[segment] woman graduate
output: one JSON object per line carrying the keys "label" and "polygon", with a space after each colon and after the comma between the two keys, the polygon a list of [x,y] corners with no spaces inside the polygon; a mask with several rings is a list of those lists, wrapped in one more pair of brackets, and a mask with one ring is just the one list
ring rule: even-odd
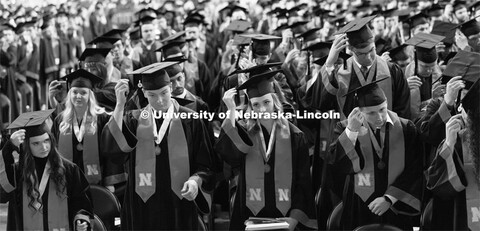
{"label": "woman graduate", "polygon": [[83,170],[89,183],[107,186],[112,191],[114,191],[113,186],[127,180],[124,172],[124,168],[122,164],[115,164],[108,159],[101,156],[100,148],[100,135],[103,128],[108,121],[110,117],[105,111],[105,109],[97,104],[96,98],[93,89],[96,84],[102,81],[102,79],[82,68],[63,77],[66,81],[69,88],[65,103],[65,108],[57,117],[52,128],[52,132],[56,137],[59,142],[58,148],[63,157],[73,162]]}
{"label": "woman graduate", "polygon": [[451,117],[446,125],[446,138],[439,146],[437,150],[437,154],[426,173],[427,187],[435,195],[443,199],[443,206],[448,205],[438,215],[433,217],[432,222],[432,229],[439,230],[480,230],[480,179],[479,175],[480,167],[480,129],[479,125],[480,121],[480,80],[477,80],[464,96],[462,100],[461,114],[456,115]]}
{"label": "woman graduate", "polygon": [[[0,193],[1,203],[9,202],[7,230],[87,230],[90,225],[90,219],[93,219],[91,203],[86,193],[89,188],[89,184],[80,169],[73,163],[63,158],[55,148],[55,139],[44,122],[54,110],[23,113],[7,129],[20,129],[13,133],[8,141],[0,152]],[[13,152],[20,153],[19,161],[15,164]]]}
{"label": "woman graduate", "polygon": [[249,100],[248,108],[246,113],[259,113],[266,117],[257,120],[253,119],[247,119],[245,124],[241,125],[235,119],[235,106],[234,96],[238,93],[233,88],[225,92],[223,99],[229,110],[229,115],[222,125],[222,131],[215,148],[222,157],[224,161],[231,165],[238,176],[238,182],[234,199],[233,210],[231,214],[230,229],[235,230],[245,229],[244,221],[251,217],[258,217],[279,218],[288,222],[292,231],[300,222],[304,226],[312,228],[317,226],[316,221],[312,220],[314,216],[314,203],[311,185],[310,168],[307,143],[304,133],[283,117],[274,118],[276,114],[282,112],[282,107],[275,93],[273,85],[273,76],[280,71],[271,71],[253,76],[237,89],[246,89]]}

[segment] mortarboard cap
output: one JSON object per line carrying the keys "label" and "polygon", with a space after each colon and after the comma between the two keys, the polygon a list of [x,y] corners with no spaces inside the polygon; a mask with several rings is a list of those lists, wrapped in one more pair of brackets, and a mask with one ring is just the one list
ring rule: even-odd
{"label": "mortarboard cap", "polygon": [[399,46],[391,49],[387,52],[389,52],[389,56],[391,57],[393,61],[404,61],[408,59],[409,57],[405,51],[405,47],[409,46],[407,44],[403,44]]}
{"label": "mortarboard cap", "polygon": [[389,48],[386,48],[390,46],[390,45],[388,41],[384,39],[379,36],[375,41],[375,43],[376,51],[377,55],[381,55],[384,51],[385,50]]}
{"label": "mortarboard cap", "polygon": [[115,38],[120,39],[122,38],[122,34],[127,30],[121,29],[113,29],[107,32],[100,36],[107,38]]}
{"label": "mortarboard cap", "polygon": [[355,94],[357,102],[358,107],[365,107],[376,106],[381,104],[387,100],[385,95],[383,91],[378,85],[377,83],[386,79],[390,77],[386,77],[372,82],[365,85],[357,88],[351,91],[344,95],[345,96],[353,94]]}
{"label": "mortarboard cap", "polygon": [[250,44],[252,40],[250,37],[244,37],[240,35],[237,34],[236,36],[235,34],[232,45],[237,46],[245,46]]}
{"label": "mortarboard cap", "polygon": [[467,8],[467,2],[463,0],[455,0],[452,5],[454,11],[452,12],[455,12],[463,8]]}
{"label": "mortarboard cap", "polygon": [[[477,80],[470,88],[466,94],[461,101],[463,109],[468,113],[468,112],[477,110],[477,114],[480,107],[480,80]],[[479,126],[477,125],[472,125],[475,126]]]}
{"label": "mortarboard cap", "polygon": [[141,36],[140,29],[137,25],[136,27],[133,27],[131,31],[130,29],[129,36],[131,40],[136,40],[141,39]]}
{"label": "mortarboard cap", "polygon": [[231,73],[229,76],[234,74],[243,73],[247,73],[250,75],[248,76],[253,76],[257,75],[270,71],[272,67],[278,67],[282,65],[282,62],[278,62],[274,63],[267,63],[258,65],[245,69],[241,70],[237,70]]}
{"label": "mortarboard cap", "polygon": [[186,43],[183,41],[172,41],[159,47],[156,51],[162,52],[162,57],[164,60],[162,61],[165,61],[165,59],[180,58],[184,58],[184,56],[182,52],[182,46]]}
{"label": "mortarboard cap", "polygon": [[445,38],[443,41],[445,44],[450,45],[454,43],[455,34],[455,30],[454,30],[457,25],[457,24],[436,20],[434,23],[431,33],[432,34],[445,36]]}
{"label": "mortarboard cap", "polygon": [[96,45],[96,48],[113,48],[113,44],[114,44],[121,39],[117,38],[112,38],[100,36],[101,37],[97,37],[88,43],[90,45]]}
{"label": "mortarboard cap", "polygon": [[103,81],[103,79],[95,75],[84,69],[79,69],[61,78],[62,79],[66,81],[69,88],[73,87],[77,87],[93,89],[95,85],[95,84],[99,83]]}
{"label": "mortarboard cap", "polygon": [[416,51],[417,59],[423,62],[428,63],[432,63],[436,61],[438,57],[437,54],[435,46],[446,37],[439,35],[422,33],[418,33],[413,37],[406,41],[405,44],[410,45],[412,45],[416,47]]}
{"label": "mortarboard cap", "polygon": [[452,58],[446,67],[443,73],[442,79],[442,83],[446,83],[453,77],[458,76],[462,76],[462,78],[466,83],[466,89],[469,89],[474,82],[480,79],[480,54],[475,52],[471,52],[459,50],[456,55]]}
{"label": "mortarboard cap", "polygon": [[456,56],[457,52],[450,52],[444,59],[444,64],[448,65],[449,61],[454,57]]}
{"label": "mortarboard cap", "polygon": [[186,33],[185,31],[181,31],[179,32],[174,34],[160,41],[161,44],[165,44],[176,41],[181,42],[186,42],[186,40],[182,37],[184,37]]}
{"label": "mortarboard cap", "polygon": [[432,6],[427,9],[426,12],[430,17],[440,17],[443,13],[443,11],[445,7],[440,5],[441,4],[435,3],[437,4],[432,4]]}
{"label": "mortarboard cap", "polygon": [[271,93],[275,93],[275,91],[273,83],[273,77],[278,73],[282,71],[283,70],[273,70],[275,71],[270,71],[257,75],[251,76],[248,80],[238,87],[237,86],[237,90],[247,89],[247,94],[250,99],[263,96],[264,95]]}
{"label": "mortarboard cap", "polygon": [[306,42],[316,40],[318,38],[317,33],[321,28],[314,28],[307,31],[296,36],[296,38],[303,38],[303,41]]}
{"label": "mortarboard cap", "polygon": [[477,21],[475,16],[474,18],[467,21],[461,24],[457,25],[456,29],[457,28],[460,28],[460,30],[467,38],[472,35],[474,35],[480,33],[480,22]]}
{"label": "mortarboard cap", "polygon": [[320,58],[326,56],[328,56],[332,43],[330,42],[320,42],[309,45],[301,50],[308,50],[312,52],[313,59],[314,58]]}
{"label": "mortarboard cap", "polygon": [[189,24],[194,25],[198,25],[205,24],[205,17],[201,14],[198,12],[194,12],[186,17],[183,23],[185,25]]}
{"label": "mortarboard cap", "polygon": [[234,31],[235,32],[239,33],[243,33],[247,30],[252,27],[252,26],[251,22],[248,21],[238,20],[230,23],[225,29],[226,30]]}
{"label": "mortarboard cap", "polygon": [[406,19],[406,21],[410,26],[410,30],[416,27],[416,26],[424,24],[429,23],[429,19],[428,21],[429,16],[422,12],[419,13],[414,15]]}
{"label": "mortarboard cap", "polygon": [[104,61],[111,49],[109,48],[86,48],[83,52],[79,59],[80,61],[91,62],[100,62]]}
{"label": "mortarboard cap", "polygon": [[281,37],[268,35],[262,34],[247,34],[243,35],[240,35],[244,37],[251,38],[252,40],[252,53],[255,55],[269,55],[271,52],[271,48],[270,41],[273,40],[277,39],[281,39]]}
{"label": "mortarboard cap", "polygon": [[165,69],[171,81],[172,80],[173,80],[179,77],[177,74],[184,71],[179,63],[177,63],[165,68]]}
{"label": "mortarboard cap", "polygon": [[288,23],[283,23],[285,24],[282,24],[273,30],[278,31],[282,31],[288,28]]}
{"label": "mortarboard cap", "polygon": [[146,66],[150,68],[146,68],[140,73],[136,73],[136,71],[135,71],[131,74],[141,74],[142,76],[142,86],[144,90],[156,90],[161,88],[170,84],[170,80],[169,76],[165,70],[165,69],[178,63],[179,62],[159,62],[148,66]]}
{"label": "mortarboard cap", "polygon": [[29,21],[22,23],[18,24],[16,28],[15,27],[15,31],[17,34],[21,34],[26,28],[30,28],[35,26],[36,22],[37,21]]}
{"label": "mortarboard cap", "polygon": [[480,1],[476,1],[474,2],[467,7],[473,12],[479,9],[480,9]]}
{"label": "mortarboard cap", "polygon": [[346,33],[347,35],[349,44],[354,47],[361,48],[365,47],[369,44],[374,42],[374,37],[372,32],[367,24],[377,16],[369,16],[351,22],[346,25],[334,34]]}
{"label": "mortarboard cap", "polygon": [[309,21],[303,20],[302,21],[298,21],[294,22],[289,25],[288,24],[288,28],[292,29],[292,30],[296,28],[304,25],[308,23],[309,23]]}
{"label": "mortarboard cap", "polygon": [[5,23],[1,25],[0,28],[1,30],[0,31],[10,30],[15,31],[15,27],[12,25],[8,23]]}
{"label": "mortarboard cap", "polygon": [[395,13],[398,9],[396,8],[392,8],[390,9],[384,10],[382,13],[382,15],[386,18],[387,18],[391,17],[396,16]]}
{"label": "mortarboard cap", "polygon": [[26,138],[28,138],[42,135],[50,131],[49,127],[44,123],[56,109],[51,109],[49,110],[38,111],[28,112],[24,113],[17,117],[6,129],[26,129]]}

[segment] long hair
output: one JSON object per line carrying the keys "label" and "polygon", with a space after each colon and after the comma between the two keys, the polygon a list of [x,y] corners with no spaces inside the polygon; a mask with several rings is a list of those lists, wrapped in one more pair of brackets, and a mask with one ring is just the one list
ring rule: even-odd
{"label": "long hair", "polygon": [[[274,113],[278,113],[278,115],[283,112],[283,108],[279,98],[276,93],[270,93],[272,96],[274,109]],[[251,118],[247,120],[246,124],[246,128],[249,132],[252,129],[260,129],[260,124],[259,120]],[[250,101],[251,100],[248,100],[248,104],[247,106],[246,113],[253,113],[253,107]],[[278,118],[273,119],[276,125],[277,124],[278,124],[282,126],[288,126],[288,124],[283,124],[281,119],[277,117]]]}
{"label": "long hair", "polygon": [[[35,161],[30,149],[30,137],[26,137],[24,142],[23,161],[20,161],[20,168],[22,172],[20,182],[25,182],[27,195],[30,199],[29,206],[34,208],[33,204],[36,202],[42,203],[42,198],[40,198],[40,194],[38,188],[39,184],[39,180],[35,175],[36,169],[35,165]],[[50,151],[48,157],[47,156],[51,168],[50,179],[55,184],[56,188],[56,192],[59,196],[65,192],[66,188],[65,168],[63,164],[63,159],[58,152],[56,148],[56,141],[54,137],[51,132],[47,132],[51,142],[50,147]]]}
{"label": "long hair", "polygon": [[[92,134],[96,133],[97,127],[97,120],[98,114],[105,113],[105,109],[99,106],[97,102],[93,91],[89,88],[89,98],[87,104],[88,104],[87,109],[87,118],[85,122],[86,126],[86,132]],[[67,134],[71,132],[75,112],[73,103],[72,102],[73,95],[71,93],[72,89],[70,89],[67,95],[65,105],[66,107],[64,111],[60,113],[61,119],[59,129],[62,134]],[[81,114],[76,116],[82,116]]]}

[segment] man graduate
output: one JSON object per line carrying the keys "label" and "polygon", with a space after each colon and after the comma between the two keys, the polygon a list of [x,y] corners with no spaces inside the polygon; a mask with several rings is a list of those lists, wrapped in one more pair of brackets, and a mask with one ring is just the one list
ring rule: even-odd
{"label": "man graduate", "polygon": [[[148,101],[148,105],[142,109],[130,111],[123,117],[124,107],[128,90],[128,84],[126,80],[120,80],[115,87],[117,99],[117,104],[111,119],[104,128],[102,138],[104,145],[104,153],[122,161],[129,160],[129,175],[122,214],[122,229],[129,230],[168,230],[185,229],[190,230],[197,229],[198,221],[197,209],[203,213],[208,213],[211,200],[204,190],[212,190],[214,183],[212,179],[213,174],[212,170],[213,160],[211,153],[211,147],[205,126],[201,120],[181,119],[174,117],[173,113],[192,113],[193,111],[179,105],[171,96],[171,89],[170,78],[164,69],[177,63],[175,62],[164,62],[149,66],[142,74],[142,84],[143,92]],[[163,117],[163,112],[169,115]]]}
{"label": "man graduate", "polygon": [[[341,97],[352,90],[376,80],[385,77],[390,77],[386,80],[379,84],[385,93],[388,103],[388,109],[392,110],[398,114],[401,118],[410,118],[410,93],[409,88],[402,71],[397,65],[387,62],[375,53],[375,46],[373,33],[366,24],[376,16],[371,16],[351,22],[336,33],[340,35],[334,41],[327,59],[321,70],[322,81],[326,90],[337,98],[342,118],[345,119],[350,113],[355,106],[352,94],[345,97]],[[346,65],[335,68],[334,65],[341,51],[348,46],[352,53],[352,57],[346,60]]]}
{"label": "man graduate", "polygon": [[412,229],[413,224],[409,215],[416,215],[420,212],[421,178],[421,170],[420,156],[416,149],[416,128],[411,121],[401,118],[395,113],[387,109],[388,103],[386,96],[377,83],[385,78],[373,82],[350,92],[349,96],[355,93],[358,99],[358,107],[353,109],[347,120],[337,124],[336,132],[338,138],[332,146],[332,153],[335,157],[334,168],[335,174],[344,175],[345,183],[343,201],[344,205],[342,219],[343,228],[350,230],[362,225],[373,223],[386,223],[405,229]]}

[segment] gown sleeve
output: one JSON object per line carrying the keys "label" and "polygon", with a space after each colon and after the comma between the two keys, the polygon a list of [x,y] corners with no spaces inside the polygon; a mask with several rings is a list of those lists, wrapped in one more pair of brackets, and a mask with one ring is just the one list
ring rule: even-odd
{"label": "gown sleeve", "polygon": [[467,185],[466,177],[462,167],[461,160],[454,149],[457,149],[448,146],[443,140],[442,142],[437,150],[435,158],[426,172],[426,185],[427,189],[431,190],[434,194],[440,197],[445,199],[452,198],[459,192],[465,189]]}
{"label": "gown sleeve", "polygon": [[225,162],[234,168],[240,167],[243,163],[243,157],[249,152],[249,148],[253,147],[253,142],[250,138],[247,132],[240,124],[236,122],[234,128],[231,124],[229,120],[224,120],[222,126],[220,135],[215,145],[215,150],[221,157]]}

